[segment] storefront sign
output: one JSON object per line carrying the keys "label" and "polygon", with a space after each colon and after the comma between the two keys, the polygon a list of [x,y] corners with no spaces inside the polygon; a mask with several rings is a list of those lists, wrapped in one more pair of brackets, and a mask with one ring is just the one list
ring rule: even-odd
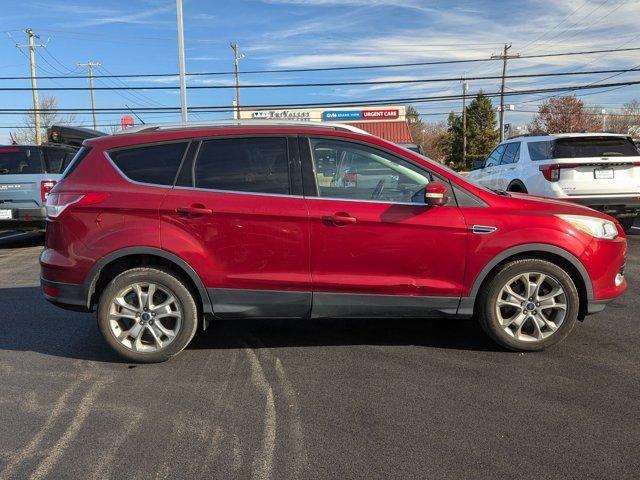
{"label": "storefront sign", "polygon": [[370,120],[377,119],[382,119],[386,120],[391,119],[395,119],[399,118],[399,109],[387,109],[385,110],[366,110],[362,111],[362,118]]}
{"label": "storefront sign", "polygon": [[271,110],[269,111],[261,111],[253,112],[251,116],[254,119],[272,119],[295,120],[310,120],[311,112],[307,111],[281,110]]}
{"label": "storefront sign", "polygon": [[332,111],[324,111],[322,114],[322,120],[327,121],[337,121],[354,120],[358,120],[362,118],[362,111],[356,110],[346,110],[342,111],[334,110]]}

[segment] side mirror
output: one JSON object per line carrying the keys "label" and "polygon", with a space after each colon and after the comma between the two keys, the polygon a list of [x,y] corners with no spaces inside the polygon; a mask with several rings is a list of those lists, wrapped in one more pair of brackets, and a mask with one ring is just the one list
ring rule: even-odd
{"label": "side mirror", "polygon": [[425,203],[430,206],[443,206],[448,202],[448,198],[446,197],[447,187],[444,183],[437,181],[433,181],[428,183],[425,189]]}
{"label": "side mirror", "polygon": [[474,160],[472,163],[472,168],[473,170],[482,169],[484,166],[484,161],[482,160]]}

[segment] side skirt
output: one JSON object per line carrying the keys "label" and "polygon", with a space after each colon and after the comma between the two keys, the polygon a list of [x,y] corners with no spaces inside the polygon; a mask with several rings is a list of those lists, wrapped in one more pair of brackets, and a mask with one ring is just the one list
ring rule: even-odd
{"label": "side skirt", "polygon": [[212,288],[207,290],[212,302],[215,317],[228,319],[255,318],[429,318],[461,316],[468,316],[466,311],[458,315],[460,297],[435,297],[318,292],[303,292]]}
{"label": "side skirt", "polygon": [[314,292],[313,299],[312,318],[338,317],[343,318],[428,318],[448,316],[456,316],[459,302],[459,297],[436,297],[362,294]]}

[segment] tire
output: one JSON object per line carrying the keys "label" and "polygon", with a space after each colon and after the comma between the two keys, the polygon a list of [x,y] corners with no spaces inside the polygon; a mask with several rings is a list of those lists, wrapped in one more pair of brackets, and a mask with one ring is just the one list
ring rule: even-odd
{"label": "tire", "polygon": [[636,217],[624,217],[618,219],[623,229],[626,233],[630,233],[635,221]]}
{"label": "tire", "polygon": [[511,183],[507,189],[508,192],[519,193],[524,193],[524,194],[528,193],[525,187],[518,181]]}
{"label": "tire", "polygon": [[[182,351],[190,342],[197,331],[199,312],[194,296],[182,279],[171,270],[160,267],[144,267],[127,270],[115,277],[107,286],[101,294],[97,311],[98,326],[107,343],[120,355],[130,361],[141,363],[155,363],[165,361]],[[152,290],[151,303],[147,300]]]}
{"label": "tire", "polygon": [[[482,287],[476,308],[480,325],[490,338],[503,347],[515,351],[538,351],[560,342],[569,334],[575,325],[579,311],[579,297],[577,289],[571,277],[563,269],[551,262],[539,259],[523,259],[513,261],[502,266],[493,274],[491,280]],[[525,296],[525,283],[524,278],[528,278],[531,285],[529,295]],[[553,296],[551,300],[544,298],[548,295],[558,292],[559,287],[562,293]],[[511,287],[512,295],[505,290],[507,286]],[[533,288],[541,280],[539,287]],[[566,306],[563,312],[561,305]],[[553,303],[558,307],[549,306]]]}

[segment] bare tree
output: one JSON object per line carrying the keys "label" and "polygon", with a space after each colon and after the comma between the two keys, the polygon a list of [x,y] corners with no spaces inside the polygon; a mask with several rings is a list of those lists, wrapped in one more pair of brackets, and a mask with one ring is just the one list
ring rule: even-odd
{"label": "bare tree", "polygon": [[640,100],[635,99],[625,104],[621,110],[607,115],[607,130],[616,133],[636,135],[640,136]]}
{"label": "bare tree", "polygon": [[602,131],[602,118],[587,109],[582,101],[574,96],[565,96],[550,99],[539,106],[538,113],[529,126],[529,130],[533,133],[539,132],[554,133],[597,132]]}
{"label": "bare tree", "polygon": [[[76,115],[74,114],[63,116],[57,112],[58,109],[56,97],[48,96],[41,99],[40,104],[40,114],[41,132],[42,138],[46,138],[46,130],[53,125],[68,125],[76,122]],[[24,126],[10,133],[10,137],[14,142],[22,144],[30,144],[35,143],[35,113],[32,112],[25,115],[22,122]]]}
{"label": "bare tree", "polygon": [[447,134],[447,128],[445,122],[435,123],[430,123],[424,122],[420,119],[420,115],[416,109],[412,106],[408,106],[406,116],[414,143],[421,146],[424,155],[432,159],[442,163],[445,159],[445,155],[440,148],[441,139]]}

